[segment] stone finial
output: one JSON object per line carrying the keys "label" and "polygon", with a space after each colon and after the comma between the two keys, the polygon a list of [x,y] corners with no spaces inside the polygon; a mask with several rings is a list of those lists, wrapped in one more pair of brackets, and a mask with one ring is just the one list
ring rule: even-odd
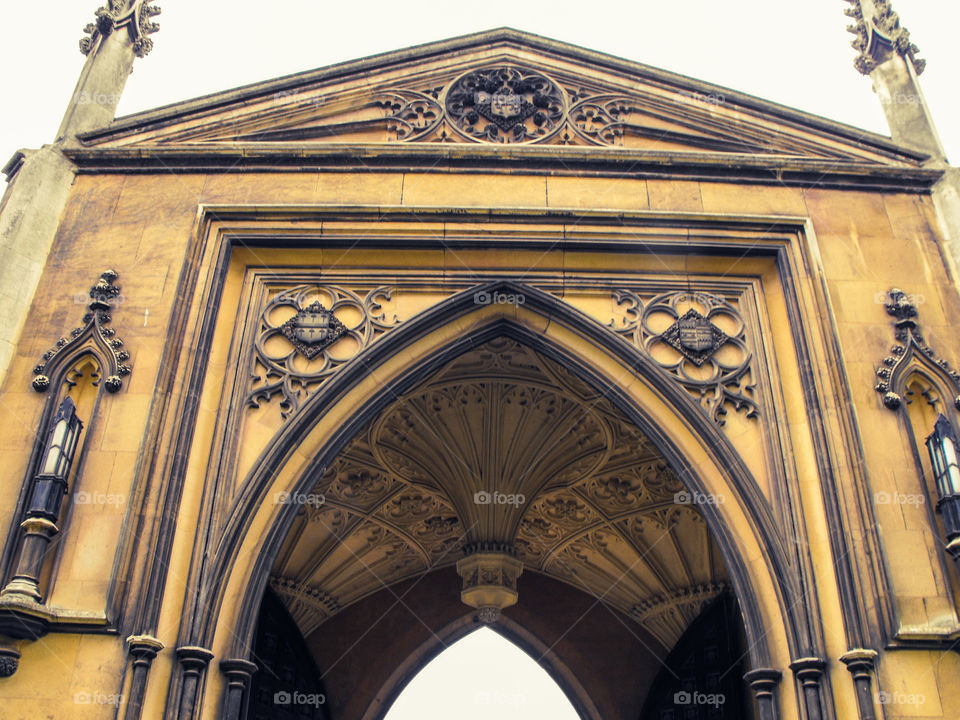
{"label": "stone finial", "polygon": [[95,21],[87,25],[83,31],[88,35],[80,40],[80,51],[87,56],[96,46],[98,41],[116,31],[126,29],[129,34],[134,53],[138,57],[145,57],[153,47],[153,42],[149,36],[159,30],[159,25],[150,19],[162,12],[158,6],[146,4],[145,0],[108,0],[107,4],[97,10],[95,14]]}
{"label": "stone finial", "polygon": [[851,5],[843,12],[855,22],[847,27],[847,31],[856,36],[851,45],[858,53],[854,63],[855,68],[862,74],[868,75],[894,53],[898,54],[912,62],[917,74],[922,73],[927,62],[917,56],[919,49],[911,42],[909,31],[901,25],[898,14],[893,11],[890,0],[845,0]]}

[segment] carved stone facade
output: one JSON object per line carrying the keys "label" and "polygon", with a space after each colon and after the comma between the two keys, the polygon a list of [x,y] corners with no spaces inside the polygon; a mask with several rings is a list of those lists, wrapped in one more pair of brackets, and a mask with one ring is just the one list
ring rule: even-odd
{"label": "carved stone facade", "polygon": [[[916,147],[673,74],[512,30],[496,30],[313,71],[117,120],[97,122],[98,107],[69,118],[61,206],[49,208],[51,252],[21,308],[25,321],[1,388],[2,586],[29,581],[32,594],[0,598],[0,716],[102,719],[228,720],[289,714],[277,693],[324,694],[312,718],[379,720],[409,678],[442,649],[485,622],[541,660],[585,720],[661,720],[722,687],[741,719],[873,720],[884,692],[909,701],[884,703],[885,717],[951,720],[960,681],[960,576],[950,560],[924,443],[938,414],[957,427],[959,301],[930,196],[944,174]],[[126,76],[152,10],[139,3],[109,3],[91,33],[85,89]],[[904,38],[888,5],[863,1],[864,21]],[[89,260],[107,253],[112,265],[88,294],[70,295],[99,272]],[[29,207],[17,179],[0,212]],[[90,313],[49,351],[82,303]]]}

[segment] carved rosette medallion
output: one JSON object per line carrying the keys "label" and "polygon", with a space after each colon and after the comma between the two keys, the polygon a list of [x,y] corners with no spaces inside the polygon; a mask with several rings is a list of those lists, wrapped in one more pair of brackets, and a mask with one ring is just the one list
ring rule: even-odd
{"label": "carved rosette medallion", "polygon": [[456,80],[447,91],[445,101],[446,113],[456,129],[470,139],[508,143],[516,143],[537,140],[552,134],[561,126],[565,113],[564,95],[556,83],[541,74],[510,67],[497,67],[470,72]]}
{"label": "carved rosette medallion", "polygon": [[247,405],[254,408],[277,395],[281,395],[281,415],[285,418],[297,410],[302,398],[313,392],[340,368],[400,321],[395,315],[388,317],[382,304],[391,301],[393,289],[385,286],[374,288],[362,296],[345,287],[333,285],[299,285],[279,292],[267,302],[260,314],[259,333],[254,343],[251,373],[252,386],[247,395]]}
{"label": "carved rosette medallion", "polygon": [[[624,315],[610,322],[610,327],[656,361],[666,371],[678,379],[718,424],[723,425],[728,402],[738,410],[745,410],[748,417],[757,417],[760,409],[754,397],[755,385],[752,381],[751,366],[753,358],[746,341],[746,327],[738,308],[719,296],[708,293],[680,291],[662,293],[647,300],[631,290],[618,290],[613,293],[614,304]],[[665,345],[677,353],[671,358],[659,352]],[[714,323],[722,318],[729,332],[723,330]]]}
{"label": "carved rosette medallion", "polygon": [[333,313],[325,308],[318,301],[314,301],[281,326],[281,332],[289,339],[299,353],[311,360],[326,347],[332,344],[346,332],[345,326],[337,319]]}

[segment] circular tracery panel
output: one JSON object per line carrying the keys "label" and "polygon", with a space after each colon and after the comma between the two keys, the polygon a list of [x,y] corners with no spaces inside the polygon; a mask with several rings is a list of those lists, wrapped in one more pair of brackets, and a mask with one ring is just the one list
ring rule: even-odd
{"label": "circular tracery panel", "polygon": [[469,138],[481,141],[508,143],[531,142],[549,137],[561,126],[564,116],[565,104],[563,91],[553,81],[538,73],[511,67],[495,67],[470,72],[457,79],[449,88],[445,102],[447,116],[457,130]]}

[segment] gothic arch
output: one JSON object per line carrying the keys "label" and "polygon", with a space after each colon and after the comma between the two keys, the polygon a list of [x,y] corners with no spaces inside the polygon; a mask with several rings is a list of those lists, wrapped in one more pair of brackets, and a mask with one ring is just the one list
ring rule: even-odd
{"label": "gothic arch", "polygon": [[385,336],[342,370],[300,409],[261,455],[229,511],[229,522],[198,589],[198,611],[182,627],[180,644],[212,648],[223,658],[245,658],[249,651],[256,612],[271,566],[295,514],[288,505],[270,507],[262,501],[272,492],[306,492],[316,469],[327,465],[356,433],[394,398],[452,358],[489,339],[507,336],[561,363],[598,389],[652,440],[691,491],[726,496],[734,501],[702,507],[706,522],[723,555],[743,614],[752,667],[786,666],[792,657],[819,654],[808,627],[809,601],[804,598],[757,482],[726,438],[683,389],[670,381],[651,361],[608,330],[556,298],[534,288],[506,282],[484,285],[482,290],[524,295],[525,303],[519,306],[476,305],[473,290],[455,295]]}
{"label": "gothic arch", "polygon": [[[359,720],[381,720],[408,683],[429,663],[451,645],[475,631],[478,625],[468,615],[450,623],[425,642],[399,665],[377,694],[376,701]],[[585,689],[578,680],[574,672],[548,647],[533,634],[526,631],[523,626],[503,616],[492,629],[532,657],[536,655],[547,660],[544,669],[559,686],[578,712],[587,720],[601,720],[601,714]]]}

